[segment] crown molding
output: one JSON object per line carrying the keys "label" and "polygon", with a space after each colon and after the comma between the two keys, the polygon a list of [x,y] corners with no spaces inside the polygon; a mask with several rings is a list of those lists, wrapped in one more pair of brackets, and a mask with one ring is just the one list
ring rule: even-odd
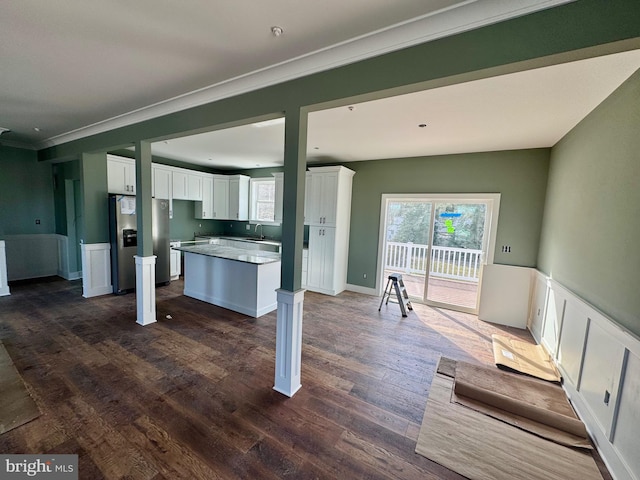
{"label": "crown molding", "polygon": [[466,0],[448,8],[380,30],[271,66],[187,93],[46,139],[38,145],[38,149],[46,148],[195,107],[323,71],[328,70],[398,50],[460,33],[571,2],[576,0]]}

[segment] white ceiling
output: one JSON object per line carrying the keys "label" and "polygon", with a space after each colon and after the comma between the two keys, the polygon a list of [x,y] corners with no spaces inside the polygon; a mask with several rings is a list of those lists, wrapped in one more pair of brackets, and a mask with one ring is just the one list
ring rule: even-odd
{"label": "white ceiling", "polygon": [[[640,50],[625,52],[443,87],[415,93],[314,112],[309,115],[307,157],[309,162],[338,161],[351,161],[530,148],[551,147],[640,67]],[[260,128],[253,124],[152,144],[153,153],[168,158],[219,168],[249,168],[279,166],[283,164],[284,124],[280,123]]]}
{"label": "white ceiling", "polygon": [[[93,2],[70,0],[64,2],[20,1],[3,3],[0,18],[0,127],[11,129],[0,136],[1,143],[32,148],[43,148],[329,68],[561,4],[570,0],[354,0],[326,0],[319,2],[284,0],[189,1],[180,3],[152,0]],[[436,89],[405,96],[312,113],[309,119],[309,160],[356,160],[546,146],[551,146],[640,65],[637,52],[626,53]],[[176,139],[152,145],[155,154],[221,168],[247,168],[282,164],[283,125],[258,128],[250,125],[187,139]],[[274,24],[285,30],[279,38],[270,33]]]}

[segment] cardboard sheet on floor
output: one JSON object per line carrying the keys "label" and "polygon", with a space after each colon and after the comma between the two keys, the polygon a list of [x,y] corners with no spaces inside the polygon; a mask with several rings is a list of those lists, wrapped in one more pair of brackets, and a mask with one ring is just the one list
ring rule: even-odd
{"label": "cardboard sheet on floor", "polygon": [[456,402],[535,434],[566,446],[589,449],[593,448],[584,424],[577,416],[568,400],[564,391],[559,385],[531,377],[501,371],[493,367],[485,367],[458,361],[455,368],[454,398]]}
{"label": "cardboard sheet on floor", "polygon": [[492,336],[495,364],[500,368],[516,371],[522,373],[545,380],[553,382],[560,382],[561,378],[558,372],[547,353],[541,345],[536,345],[525,342],[514,340],[504,336],[494,334]]}
{"label": "cardboard sheet on floor", "polygon": [[590,451],[570,448],[537,436],[467,407],[451,401],[454,387],[454,379],[441,373],[435,373],[416,447],[416,452],[452,470],[473,480],[546,480],[553,478],[584,480],[603,480]]}
{"label": "cardboard sheet on floor", "polygon": [[29,394],[23,382],[2,342],[0,344],[0,435],[10,430],[26,423],[38,417],[40,412],[37,406]]}

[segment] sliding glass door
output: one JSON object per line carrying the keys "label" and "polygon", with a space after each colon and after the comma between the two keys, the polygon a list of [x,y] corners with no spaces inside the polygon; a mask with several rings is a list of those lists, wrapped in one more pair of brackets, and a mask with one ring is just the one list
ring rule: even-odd
{"label": "sliding glass door", "polygon": [[383,283],[391,273],[401,273],[408,293],[412,300],[466,312],[477,313],[482,266],[489,260],[493,261],[489,250],[496,228],[498,195],[450,195],[442,196],[420,195],[397,196],[383,195],[383,232],[381,242],[382,253],[380,279]]}

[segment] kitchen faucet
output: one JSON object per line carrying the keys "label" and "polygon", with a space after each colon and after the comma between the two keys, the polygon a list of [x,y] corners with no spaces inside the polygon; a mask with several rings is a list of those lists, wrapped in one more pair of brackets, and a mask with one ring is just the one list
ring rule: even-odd
{"label": "kitchen faucet", "polygon": [[259,238],[260,240],[264,240],[263,229],[263,225],[258,223],[255,227],[254,229],[254,233],[258,232],[257,231],[257,228],[260,227],[261,232]]}

